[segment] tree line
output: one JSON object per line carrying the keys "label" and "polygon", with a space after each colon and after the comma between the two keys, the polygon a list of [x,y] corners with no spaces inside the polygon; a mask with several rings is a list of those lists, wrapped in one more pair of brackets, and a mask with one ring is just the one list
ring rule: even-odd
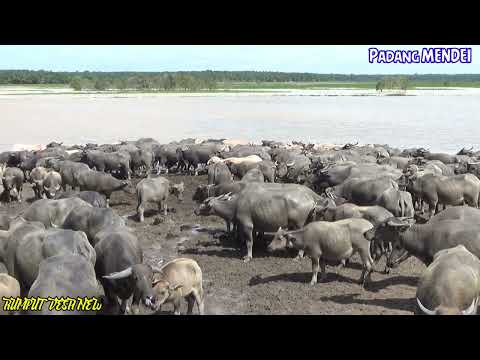
{"label": "tree line", "polygon": [[403,76],[389,76],[377,82],[376,86],[376,90],[381,92],[384,90],[407,90],[408,84],[409,84],[409,80],[407,77]]}
{"label": "tree line", "polygon": [[[220,86],[225,86],[233,82],[260,82],[264,83],[273,82],[378,82],[384,82],[379,86],[388,86],[397,84],[391,80],[389,84],[384,75],[346,74],[287,73],[283,72],[259,71],[210,71],[152,72],[64,72],[17,70],[0,70],[0,84],[56,84],[69,85],[75,89],[94,89],[98,90],[111,89],[194,90],[212,90]],[[398,75],[391,78],[402,78],[404,82],[441,82],[445,85],[451,82],[471,82],[480,81],[480,74],[416,74],[414,75]]]}

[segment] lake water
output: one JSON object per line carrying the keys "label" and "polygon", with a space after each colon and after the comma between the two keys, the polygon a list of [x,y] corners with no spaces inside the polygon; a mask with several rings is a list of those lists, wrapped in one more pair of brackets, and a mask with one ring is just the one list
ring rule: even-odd
{"label": "lake water", "polygon": [[445,91],[441,93],[425,92],[418,96],[351,96],[327,96],[333,92],[320,93],[304,92],[281,94],[220,94],[216,96],[146,95],[125,96],[117,95],[28,95],[0,96],[0,150],[10,149],[12,144],[45,144],[51,141],[62,141],[68,144],[92,142],[105,143],[149,137],[157,138],[161,143],[188,137],[245,139],[257,142],[263,139],[282,140],[301,140],[319,143],[339,143],[352,142],[389,144],[400,148],[422,146],[434,151],[455,152],[464,146],[472,146],[480,150],[480,90],[461,93]]}

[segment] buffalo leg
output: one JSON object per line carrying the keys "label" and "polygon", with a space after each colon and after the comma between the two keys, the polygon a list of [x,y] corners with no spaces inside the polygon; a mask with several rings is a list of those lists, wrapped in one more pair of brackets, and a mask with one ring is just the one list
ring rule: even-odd
{"label": "buffalo leg", "polygon": [[198,309],[200,315],[204,315],[204,307],[203,290],[201,287],[199,291],[198,291],[195,289],[193,289],[193,296],[197,305]]}
{"label": "buffalo leg", "polygon": [[168,206],[167,207],[167,202],[165,201],[163,205],[164,209],[164,216],[167,216]]}
{"label": "buffalo leg", "polygon": [[362,248],[357,251],[359,252],[363,265],[363,269],[359,282],[364,288],[366,283],[370,278],[373,268],[373,260],[369,252],[369,247],[365,247],[367,248]]}
{"label": "buffalo leg", "polygon": [[299,260],[303,259],[304,255],[304,250],[299,250],[297,255],[294,259],[295,261],[299,261]]}
{"label": "buffalo leg", "polygon": [[144,206],[143,202],[139,202],[137,208],[137,214],[140,222],[144,222]]}
{"label": "buffalo leg", "polygon": [[191,294],[186,298],[188,307],[187,312],[188,315],[191,315],[193,312],[194,305],[195,303],[195,299],[193,295],[194,294]]}
{"label": "buffalo leg", "polygon": [[314,256],[312,258],[311,256],[312,268],[312,278],[310,284],[310,285],[314,286],[317,282],[317,277],[320,266],[319,263],[319,258]]}
{"label": "buffalo leg", "polygon": [[253,226],[251,227],[242,226],[241,229],[241,236],[242,240],[246,243],[247,250],[247,254],[244,258],[244,262],[248,262],[252,259],[253,239]]}
{"label": "buffalo leg", "polygon": [[128,299],[122,299],[120,307],[120,312],[122,315],[126,313],[128,303]]}
{"label": "buffalo leg", "polygon": [[174,310],[174,315],[180,315],[180,305],[181,307],[180,301],[179,299],[175,299],[173,302]]}

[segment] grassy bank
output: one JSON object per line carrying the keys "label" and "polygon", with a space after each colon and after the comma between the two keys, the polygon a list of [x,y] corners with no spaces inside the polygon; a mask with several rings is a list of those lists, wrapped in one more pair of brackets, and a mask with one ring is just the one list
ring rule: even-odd
{"label": "grassy bank", "polygon": [[[3,95],[39,95],[48,94],[52,95],[73,94],[110,94],[114,95],[152,94],[160,93],[169,94],[191,94],[234,93],[275,92],[279,92],[287,90],[330,90],[340,89],[367,90],[375,90],[377,82],[340,82],[226,82],[218,83],[218,88],[214,90],[155,90],[149,89],[101,90],[87,89],[79,92],[75,91],[67,85],[55,84],[42,84],[20,85],[16,84],[0,85],[0,94],[4,90]],[[480,81],[451,82],[431,81],[419,81],[417,82],[410,82],[407,89],[412,90],[426,88],[432,88],[442,90],[447,90],[450,88],[480,88]],[[49,93],[48,90],[54,90]]]}

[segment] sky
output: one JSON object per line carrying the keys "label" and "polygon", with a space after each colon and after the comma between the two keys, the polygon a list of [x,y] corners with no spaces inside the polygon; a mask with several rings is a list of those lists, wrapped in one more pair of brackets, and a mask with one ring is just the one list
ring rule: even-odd
{"label": "sky", "polygon": [[[370,64],[368,60],[368,48],[373,46],[354,45],[330,46],[322,45],[284,45],[147,45],[110,45],[106,46],[74,45],[0,45],[0,69],[15,69],[65,71],[188,71],[203,70],[244,71],[248,70],[263,71],[357,74],[426,74],[430,73],[443,74],[480,73],[480,50],[480,46],[472,46],[472,64]],[[377,49],[394,50],[414,50],[430,46],[426,45],[399,46],[374,45]]]}

